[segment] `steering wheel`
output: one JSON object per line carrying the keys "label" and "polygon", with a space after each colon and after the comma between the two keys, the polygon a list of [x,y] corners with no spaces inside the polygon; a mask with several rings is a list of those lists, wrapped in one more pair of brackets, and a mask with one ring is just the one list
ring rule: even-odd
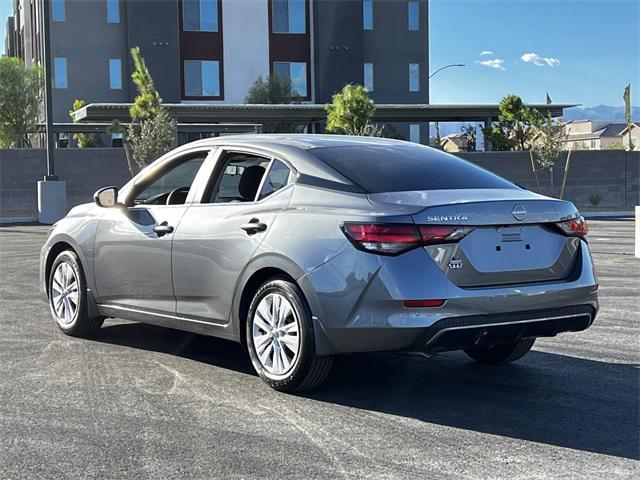
{"label": "steering wheel", "polygon": [[[190,189],[190,187],[180,187],[171,191],[168,195],[166,201],[166,205],[183,204]],[[184,198],[179,197],[182,194],[184,194]]]}

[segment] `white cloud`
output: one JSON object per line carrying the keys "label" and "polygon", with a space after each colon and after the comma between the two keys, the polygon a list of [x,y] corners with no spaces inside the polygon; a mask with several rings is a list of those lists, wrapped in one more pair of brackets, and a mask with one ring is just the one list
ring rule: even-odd
{"label": "white cloud", "polygon": [[494,55],[494,52],[490,50],[483,50],[480,54],[481,56]]}
{"label": "white cloud", "polygon": [[524,53],[521,57],[522,61],[527,63],[530,62],[538,66],[549,66],[553,67],[559,65],[560,63],[559,59],[551,57],[542,57],[535,53]]}
{"label": "white cloud", "polygon": [[484,61],[479,61],[475,62],[478,63],[482,65],[490,68],[502,70],[506,70],[503,65],[504,64],[504,60],[497,58],[493,59],[489,59]]}

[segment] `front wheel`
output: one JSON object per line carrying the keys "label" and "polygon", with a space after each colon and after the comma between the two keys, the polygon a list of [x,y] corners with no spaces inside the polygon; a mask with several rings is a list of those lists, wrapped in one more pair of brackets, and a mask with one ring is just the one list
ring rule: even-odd
{"label": "front wheel", "polygon": [[315,343],[311,311],[302,293],[296,285],[286,280],[277,279],[266,282],[256,293],[250,306],[246,326],[247,345],[252,363],[256,371],[264,381],[276,390],[286,392],[307,390],[318,386],[326,379],[333,363],[333,357],[318,357],[315,352]]}
{"label": "front wheel", "polygon": [[87,303],[86,280],[77,256],[73,251],[67,250],[60,253],[53,262],[49,278],[49,302],[51,313],[59,328],[67,335],[80,337],[90,335],[98,330],[104,321],[104,317],[89,317]]}
{"label": "front wheel", "polygon": [[535,342],[535,338],[530,339],[523,339],[513,343],[493,345],[486,347],[469,347],[464,349],[464,352],[470,357],[476,361],[483,364],[502,364],[512,362],[521,358],[530,351]]}

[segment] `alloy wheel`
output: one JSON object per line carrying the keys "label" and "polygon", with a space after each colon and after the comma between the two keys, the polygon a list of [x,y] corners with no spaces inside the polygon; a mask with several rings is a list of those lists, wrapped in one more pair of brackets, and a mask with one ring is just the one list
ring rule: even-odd
{"label": "alloy wheel", "polygon": [[51,285],[50,299],[57,321],[62,324],[67,325],[73,322],[76,317],[78,306],[78,283],[75,271],[68,263],[62,262],[57,267],[52,278]]}
{"label": "alloy wheel", "polygon": [[252,334],[255,351],[260,363],[267,372],[273,375],[283,375],[294,367],[298,357],[300,342],[300,330],[298,318],[292,305],[286,297],[278,293],[270,293],[260,300],[252,320]]}

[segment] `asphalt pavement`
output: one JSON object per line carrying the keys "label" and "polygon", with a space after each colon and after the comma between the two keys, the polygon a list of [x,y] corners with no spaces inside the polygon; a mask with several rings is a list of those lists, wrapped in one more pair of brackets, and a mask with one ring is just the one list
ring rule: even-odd
{"label": "asphalt pavement", "polygon": [[590,330],[537,341],[532,352],[515,364],[497,367],[479,367],[461,353],[445,353],[429,359],[395,354],[363,354],[339,358],[328,381],[321,389],[299,396],[272,392],[253,372],[248,358],[238,345],[226,341],[145,325],[108,319],[99,335],[89,341],[67,337],[57,330],[37,286],[38,256],[48,228],[36,226],[0,227],[0,479],[93,478],[179,479],[186,478],[405,478],[409,479],[486,478],[640,478],[640,259],[633,258],[633,221],[590,221],[592,250],[599,275],[601,312]]}

